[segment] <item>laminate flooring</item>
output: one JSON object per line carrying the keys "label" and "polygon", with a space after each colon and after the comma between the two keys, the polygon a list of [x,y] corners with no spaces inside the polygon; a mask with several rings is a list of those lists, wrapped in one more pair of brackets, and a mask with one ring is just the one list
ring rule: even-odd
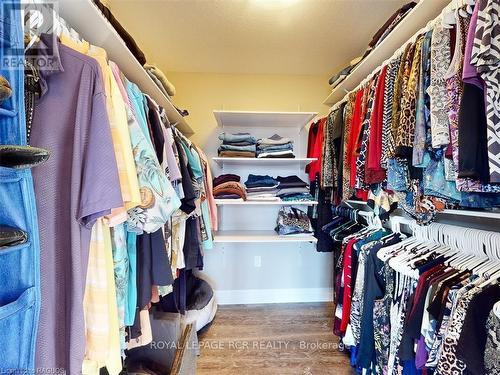
{"label": "laminate flooring", "polygon": [[281,304],[220,306],[213,324],[199,336],[200,352],[197,375],[324,375],[328,374],[341,375],[350,375],[355,373],[350,368],[348,355],[337,350],[338,338],[332,334],[332,304],[317,303],[313,304]]}

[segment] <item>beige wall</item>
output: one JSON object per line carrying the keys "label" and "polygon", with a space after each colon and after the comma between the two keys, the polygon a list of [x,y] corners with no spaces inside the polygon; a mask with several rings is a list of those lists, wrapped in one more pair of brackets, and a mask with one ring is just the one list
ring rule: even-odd
{"label": "beige wall", "polygon": [[214,136],[216,124],[212,111],[215,109],[222,110],[283,111],[312,111],[324,114],[329,110],[322,103],[329,93],[328,77],[322,76],[251,75],[214,74],[204,73],[190,73],[168,72],[167,76],[176,87],[176,95],[172,98],[178,107],[188,109],[190,114],[187,120],[196,133],[191,139],[203,149],[209,142],[209,138]]}

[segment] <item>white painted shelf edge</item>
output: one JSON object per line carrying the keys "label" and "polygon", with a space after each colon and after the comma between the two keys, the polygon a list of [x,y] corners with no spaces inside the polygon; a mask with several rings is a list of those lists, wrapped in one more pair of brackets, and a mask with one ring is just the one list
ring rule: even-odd
{"label": "white painted shelf edge", "polygon": [[213,112],[219,127],[293,127],[301,129],[305,126],[319,114],[316,112],[276,112],[254,111],[236,111],[214,110]]}
{"label": "white painted shelf edge", "polygon": [[228,199],[224,200],[225,199],[215,199],[216,205],[253,205],[274,205],[278,206],[299,205],[305,205],[309,206],[312,205],[316,205],[319,203],[316,201],[236,201]]}
{"label": "white painted shelf edge", "polygon": [[353,70],[349,76],[332,90],[331,94],[326,98],[323,104],[330,106],[336,103],[344,97],[346,93],[352,90],[366,77],[374,70],[393,55],[395,51],[408,41],[415,33],[426,25],[431,20],[438,16],[444,7],[450,3],[450,0],[421,0],[414,8],[374,50]]}
{"label": "white painted shelf edge", "polygon": [[215,243],[257,243],[280,242],[305,242],[316,243],[317,239],[312,235],[301,235],[283,236],[279,235],[274,231],[262,231],[233,230],[229,231],[219,231],[215,233],[214,240]]}
{"label": "white painted shelf edge", "polygon": [[137,84],[142,91],[152,97],[159,105],[165,109],[168,118],[171,124],[177,124],[176,126],[184,135],[189,136],[195,133],[183,117],[179,113],[170,100],[161,91],[127,47],[124,41],[91,0],[60,0],[58,3],[59,13],[68,23],[72,27],[87,41],[106,50],[109,59],[115,62],[120,68],[128,79]]}
{"label": "white painted shelf edge", "polygon": [[317,158],[255,158],[233,157],[213,157],[212,160],[221,166],[225,163],[238,164],[271,164],[280,165],[287,164],[302,163],[307,164],[317,160]]}

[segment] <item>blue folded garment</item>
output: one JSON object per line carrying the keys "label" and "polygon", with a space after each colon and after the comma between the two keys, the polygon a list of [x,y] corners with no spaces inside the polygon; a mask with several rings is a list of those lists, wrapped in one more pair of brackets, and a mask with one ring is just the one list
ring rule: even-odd
{"label": "blue folded garment", "polygon": [[293,150],[293,143],[292,143],[288,142],[290,143],[280,144],[282,145],[272,144],[258,144],[257,148],[260,150],[266,150],[264,151],[275,150],[280,150],[278,151],[285,150]]}
{"label": "blue folded garment", "polygon": [[274,186],[273,187],[278,185],[278,181],[273,178],[267,175],[256,175],[250,174],[247,180],[244,185],[248,188],[257,187]]}
{"label": "blue folded garment", "polygon": [[229,142],[223,141],[223,144],[227,145],[238,146],[247,146],[254,145],[254,143],[246,141],[238,142]]}
{"label": "blue folded garment", "polygon": [[221,144],[219,148],[220,151],[243,151],[256,152],[256,147],[255,145],[241,146],[236,146],[228,144]]}
{"label": "blue folded garment", "polygon": [[283,201],[313,201],[314,199],[310,193],[301,193],[299,194],[283,194],[279,196]]}
{"label": "blue folded garment", "polygon": [[235,134],[225,133],[224,132],[219,135],[219,139],[223,141],[224,143],[229,144],[227,143],[244,142],[248,142],[254,144],[256,144],[256,138],[252,136],[248,133],[237,133]]}
{"label": "blue folded garment", "polygon": [[289,151],[293,153],[293,148],[284,148],[282,149],[270,148],[268,149],[263,149],[265,150],[259,149],[257,150],[257,154],[272,153],[284,152]]}

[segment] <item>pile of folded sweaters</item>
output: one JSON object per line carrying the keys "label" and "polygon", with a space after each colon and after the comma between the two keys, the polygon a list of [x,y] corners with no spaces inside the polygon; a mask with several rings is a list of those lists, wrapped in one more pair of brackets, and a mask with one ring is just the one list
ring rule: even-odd
{"label": "pile of folded sweaters", "polygon": [[249,174],[248,178],[244,185],[240,183],[241,179],[240,176],[233,174],[224,174],[217,177],[213,180],[214,191],[213,194],[216,199],[225,199],[253,201],[289,201],[290,203],[302,201],[312,201],[313,198],[309,191],[309,185],[298,177],[293,175],[284,177],[279,176],[276,178],[266,175],[261,175]]}
{"label": "pile of folded sweaters", "polygon": [[256,140],[253,136],[248,133],[238,133],[234,134],[226,133],[220,133],[219,138],[222,142],[218,150],[218,155],[221,157],[241,157],[256,158]]}
{"label": "pile of folded sweaters", "polygon": [[245,183],[247,194],[247,200],[260,201],[288,201],[292,202],[297,201],[312,201],[313,199],[309,191],[309,185],[298,177],[294,176],[280,177],[274,178],[267,175],[256,175],[250,174],[247,181]]}
{"label": "pile of folded sweaters", "polygon": [[238,200],[242,201],[246,199],[246,192],[244,187],[240,182],[240,176],[232,174],[225,174],[217,177],[213,180],[213,194],[215,199],[227,199]]}
{"label": "pile of folded sweaters", "polygon": [[246,189],[247,193],[247,201],[280,201],[280,198],[277,196],[278,192],[279,182],[273,178],[269,176],[265,175],[256,175],[250,174],[245,184]]}
{"label": "pile of folded sweaters", "polygon": [[292,175],[292,176],[283,177],[279,176],[275,179],[279,182],[277,196],[283,201],[312,201],[313,198],[309,190],[309,185],[297,176]]}
{"label": "pile of folded sweaters", "polygon": [[268,138],[263,138],[258,140],[257,145],[257,158],[294,158],[293,147],[293,141],[288,138],[282,137],[275,133],[274,135]]}
{"label": "pile of folded sweaters", "polygon": [[270,158],[294,158],[293,147],[293,141],[288,138],[282,137],[276,134],[268,138],[263,138],[258,140],[249,133],[237,133],[233,134],[227,133],[220,133],[219,138],[222,142],[218,150],[219,157],[227,157]]}

